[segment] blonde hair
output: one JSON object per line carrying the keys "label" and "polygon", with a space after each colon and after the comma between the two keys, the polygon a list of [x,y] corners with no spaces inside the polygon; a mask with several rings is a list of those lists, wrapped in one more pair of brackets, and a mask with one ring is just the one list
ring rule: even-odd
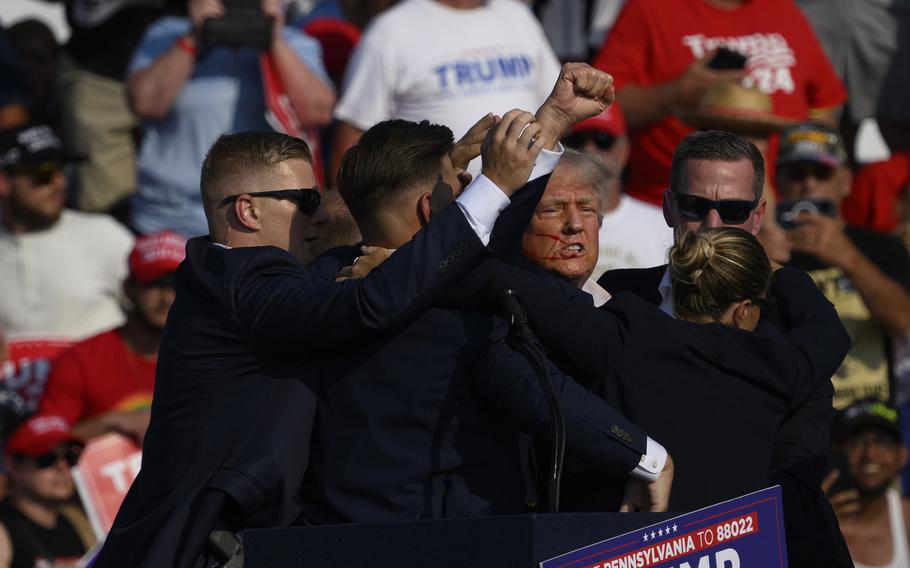
{"label": "blonde hair", "polygon": [[673,295],[674,310],[679,317],[693,320],[706,317],[718,322],[731,304],[745,299],[756,300],[767,292],[772,273],[768,258],[763,248],[751,233],[738,229],[722,227],[703,230],[697,233],[687,232],[680,237],[669,252],[669,266]]}

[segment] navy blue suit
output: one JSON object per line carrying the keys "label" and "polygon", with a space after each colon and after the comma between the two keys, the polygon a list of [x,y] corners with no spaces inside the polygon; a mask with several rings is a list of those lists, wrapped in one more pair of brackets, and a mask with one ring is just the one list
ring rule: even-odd
{"label": "navy blue suit", "polygon": [[[345,355],[323,362],[311,465],[303,491],[306,520],[315,523],[392,521],[524,513],[531,488],[525,485],[521,432],[547,436],[550,425],[545,395],[527,361],[504,343],[508,325],[503,319],[484,312],[437,307],[427,311],[405,327],[357,344]],[[550,364],[549,372],[566,415],[568,449],[605,471],[623,475],[634,468],[645,450],[646,433]],[[331,253],[341,261],[325,270],[328,278],[345,262],[342,250]],[[356,255],[356,249],[347,250],[348,262]]]}
{"label": "navy blue suit", "polygon": [[[526,359],[505,345],[507,322],[490,314],[461,308],[436,306],[410,324],[355,345],[345,355],[326,362],[320,386],[312,463],[304,489],[306,521],[316,523],[409,520],[526,512],[526,502],[534,493],[523,451],[529,444],[523,432],[545,438],[549,433],[549,415],[543,390]],[[601,470],[624,476],[636,466],[646,449],[646,433],[550,364],[548,370],[566,417],[568,451],[583,456]],[[550,177],[543,176],[516,193],[495,226],[489,247],[497,257],[513,262],[520,261],[520,241]],[[344,248],[332,251],[312,265],[327,279],[356,256],[356,249]],[[485,282],[485,271],[479,271],[455,287],[465,298]]]}
{"label": "navy blue suit", "polygon": [[[308,461],[308,446],[316,403],[313,358],[354,345],[367,329],[396,328],[436,301],[445,288],[475,265],[487,252],[454,204],[365,280],[334,284],[312,277],[298,260],[284,250],[272,247],[225,249],[201,237],[188,242],[186,259],[176,273],[176,294],[159,353],[150,427],[144,441],[142,470],[128,493],[95,566],[104,567],[136,567],[189,566],[197,563],[199,550],[216,518],[234,528],[289,524],[301,511],[297,495]],[[210,495],[221,495],[225,508],[208,506]]]}

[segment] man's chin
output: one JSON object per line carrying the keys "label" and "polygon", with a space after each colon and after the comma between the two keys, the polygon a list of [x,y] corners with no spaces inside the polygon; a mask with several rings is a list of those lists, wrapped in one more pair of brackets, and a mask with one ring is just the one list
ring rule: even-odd
{"label": "man's chin", "polygon": [[887,480],[874,485],[858,484],[856,488],[859,494],[861,499],[867,500],[880,497],[885,494],[888,489],[892,486],[892,480]]}

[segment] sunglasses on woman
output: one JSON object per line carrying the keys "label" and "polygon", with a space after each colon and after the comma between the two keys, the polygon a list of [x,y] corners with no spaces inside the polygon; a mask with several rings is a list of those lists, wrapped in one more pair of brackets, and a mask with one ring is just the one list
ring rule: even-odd
{"label": "sunglasses on woman", "polygon": [[295,201],[300,209],[304,214],[311,215],[315,213],[321,201],[321,195],[316,187],[305,188],[274,190],[259,192],[251,192],[233,195],[228,196],[222,200],[222,205],[234,202],[242,195],[248,195],[252,197],[266,197],[280,199],[290,199]]}
{"label": "sunglasses on woman", "polygon": [[725,224],[736,225],[744,223],[749,217],[758,204],[760,200],[712,200],[699,196],[679,193],[671,191],[681,215],[691,220],[704,220],[712,209],[717,211],[721,219]]}

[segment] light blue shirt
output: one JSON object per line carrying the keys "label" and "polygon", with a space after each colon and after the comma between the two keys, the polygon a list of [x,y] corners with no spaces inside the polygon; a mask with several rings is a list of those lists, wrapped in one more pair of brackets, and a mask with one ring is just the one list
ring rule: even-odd
{"label": "light blue shirt", "polygon": [[[251,48],[218,47],[199,53],[193,73],[187,81],[167,114],[163,118],[143,121],[143,136],[138,158],[137,191],[132,200],[132,223],[137,230],[144,233],[169,229],[188,237],[207,234],[208,230],[204,214],[199,183],[202,162],[212,143],[223,133],[272,130],[265,119],[265,106],[258,52]],[[147,68],[173,45],[179,37],[190,32],[191,26],[187,18],[165,17],[152,24],[146,32],[129,65],[128,74]],[[331,84],[323,65],[319,43],[296,29],[286,26],[283,31],[284,38],[302,61],[327,84]]]}

